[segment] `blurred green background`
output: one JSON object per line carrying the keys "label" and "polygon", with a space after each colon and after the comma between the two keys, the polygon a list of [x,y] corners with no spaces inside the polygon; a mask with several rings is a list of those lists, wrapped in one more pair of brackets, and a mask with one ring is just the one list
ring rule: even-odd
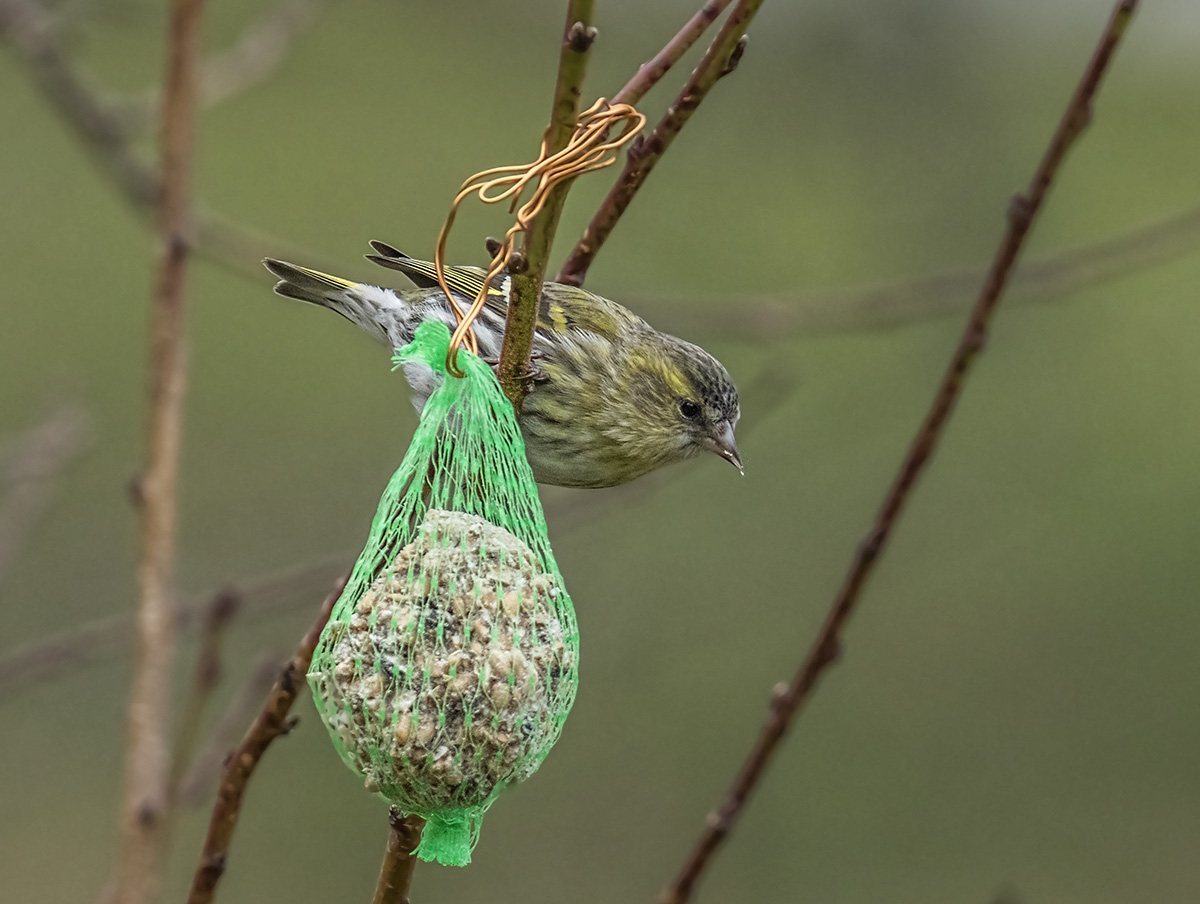
{"label": "blurred green background", "polygon": [[[657,326],[706,344],[743,385],[745,479],[714,456],[616,491],[545,491],[556,552],[578,607],[583,646],[581,692],[562,739],[537,776],[493,807],[469,869],[418,868],[415,901],[650,901],[675,872],[764,719],[771,685],[790,676],[814,632],[924,409],[961,328],[961,315],[753,340],[733,337],[722,319],[768,294],[803,309],[812,294],[986,265],[1001,234],[1008,197],[1026,183],[1109,11],[1106,0],[1005,5],[965,0],[767,2],[738,73],[719,84],[649,181],[591,271],[588,288],[633,304]],[[844,660],[826,677],[700,890],[700,901],[953,902],[1200,901],[1200,607],[1200,392],[1200,255],[1190,254],[1052,299],[1004,307],[950,429],[850,627]],[[531,158],[547,116],[563,3],[343,2],[328,5],[272,77],[202,115],[197,190],[212,208],[305,249],[351,278],[373,275],[361,256],[372,237],[427,256],[457,184],[475,170]],[[319,578],[285,590],[269,618],[247,612],[230,630],[215,714],[234,696],[262,652],[289,653],[340,564],[350,562],[415,423],[403,383],[373,341],[330,313],[272,296],[267,272],[252,281],[203,260],[193,267],[188,293],[191,354],[178,576],[182,599],[313,561]],[[0,653],[132,608],[137,527],[124,490],[139,461],[152,244],[146,231],[7,52],[0,55],[1,435],[14,436],[66,400],[87,409],[93,439],[0,581]],[[92,901],[114,857],[130,658],[120,654],[83,667],[73,661],[0,697],[0,901]],[[1036,258],[1117,236],[1200,203],[1200,9],[1180,0],[1146,5],[1119,52],[1090,130],[1070,157],[1027,250]],[[340,763],[305,698],[300,729],[271,748],[251,787],[220,901],[368,901],[386,838],[386,811]],[[63,4],[71,53],[105,91],[141,91],[162,68],[163,3],[95,0]],[[601,2],[587,95],[613,94],[697,6],[696,0]],[[163,900],[182,900],[200,847],[212,790],[176,823]],[[502,211],[470,206],[458,217],[450,258],[482,264],[484,236],[506,228]],[[226,48],[267,4],[209,2],[208,48]],[[576,185],[557,244],[560,260],[607,188],[613,170]],[[682,82],[695,53],[641,104],[653,122]],[[196,650],[190,634],[180,649],[180,697]]]}

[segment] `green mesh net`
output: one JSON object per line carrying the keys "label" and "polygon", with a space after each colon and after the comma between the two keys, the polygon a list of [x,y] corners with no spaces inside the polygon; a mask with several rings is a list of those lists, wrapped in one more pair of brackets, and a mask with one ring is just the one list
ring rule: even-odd
{"label": "green mesh net", "polygon": [[577,684],[578,634],[573,608],[553,556],[537,491],[512,409],[488,365],[466,351],[457,356],[465,378],[445,377],[449,332],[443,324],[427,322],[394,360],[399,365],[426,365],[442,375],[442,382],[429,398],[406,456],[385,490],[364,549],[320,639],[308,676],[318,710],[343,760],[374,790],[406,812],[428,820],[417,856],[451,865],[465,865],[477,840],[481,818],[502,789],[533,774],[556,741],[574,699]]}

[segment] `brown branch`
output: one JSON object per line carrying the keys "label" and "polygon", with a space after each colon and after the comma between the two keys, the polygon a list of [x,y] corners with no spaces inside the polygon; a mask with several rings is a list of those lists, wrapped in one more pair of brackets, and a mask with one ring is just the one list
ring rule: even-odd
{"label": "brown branch", "polygon": [[43,95],[82,141],[104,172],[137,207],[150,208],[157,202],[159,181],[156,173],[132,152],[125,123],[118,110],[101,102],[78,73],[68,64],[66,56],[56,37],[50,17],[35,0],[0,0],[0,34],[19,55]]}
{"label": "brown branch", "polygon": [[[283,0],[268,9],[245,28],[232,46],[202,64],[198,75],[198,96],[201,107],[206,109],[217,105],[265,81],[282,65],[294,40],[311,26],[329,0]],[[152,89],[142,98],[128,102],[120,112],[129,131],[147,129],[154,124],[160,104],[160,92]]]}
{"label": "brown branch", "polygon": [[697,881],[715,851],[729,833],[798,711],[816,686],[819,675],[840,656],[842,628],[854,611],[869,573],[881,555],[916,482],[932,456],[948,418],[962,390],[967,373],[984,344],[991,319],[1028,232],[1065,155],[1091,117],[1093,96],[1137,5],[1137,0],[1120,0],[1027,190],[1015,197],[1008,211],[1008,226],[965,329],[928,412],[878,512],[874,526],[861,543],[817,638],[790,684],[779,688],[771,703],[770,714],[746,761],[719,808],[708,816],[707,827],[674,882],[662,895],[663,904],[681,904],[689,899]]}
{"label": "brown branch", "polygon": [[[136,124],[122,105],[104,101],[73,66],[55,34],[50,16],[34,0],[0,0],[0,37],[11,46],[54,111],[73,132],[104,174],[140,215],[148,216],[157,210],[161,173],[135,153],[131,141]],[[262,257],[315,260],[319,258],[280,240],[227,220],[215,213],[198,210],[193,213],[193,234],[181,238],[201,256],[236,272],[261,280]]]}
{"label": "brown branch", "polygon": [[[719,330],[723,336],[755,341],[778,340],[821,332],[854,331],[896,327],[957,313],[966,307],[971,293],[987,275],[985,270],[948,272],[875,286],[836,289],[791,296],[761,296],[705,308],[694,299],[626,298],[625,302],[650,315],[668,317],[674,329],[702,332]],[[1010,304],[1054,299],[1173,260],[1200,249],[1200,206],[1100,242],[1022,263],[1013,273],[1009,287]]]}
{"label": "brown branch", "polygon": [[560,270],[556,280],[572,285],[582,285],[596,255],[650,173],[716,82],[735,68],[745,47],[744,32],[764,0],[739,0],[679,95],[647,139],[630,148],[622,172]]}
{"label": "brown branch", "polygon": [[261,712],[247,731],[238,749],[231,754],[226,765],[201,855],[188,898],[188,904],[207,904],[213,900],[216,886],[225,870],[231,842],[248,782],[267,748],[276,738],[286,734],[293,728],[296,720],[288,715],[297,695],[306,685],[307,671],[322,631],[346,580],[343,576],[325,599],[315,622],[304,636],[295,654],[279,675]]}
{"label": "brown branch", "polygon": [[260,707],[263,697],[273,685],[282,667],[283,656],[265,653],[257,662],[211,728],[206,739],[192,759],[178,783],[174,799],[175,805],[181,807],[197,805],[210,799],[212,784],[221,773],[226,756],[244,731],[244,727]]}
{"label": "brown branch", "polygon": [[374,898],[372,904],[409,904],[409,892],[417,859],[414,854],[419,843],[425,820],[418,816],[405,817],[398,808],[392,806],[389,810],[389,837]]}
{"label": "brown branch", "polygon": [[58,409],[43,421],[14,439],[3,460],[3,483],[6,489],[0,504],[0,578],[15,560],[29,531],[46,509],[62,472],[74,461],[86,444],[89,433],[88,419],[82,409],[70,404]]}
{"label": "brown branch", "polygon": [[679,31],[651,60],[639,67],[638,71],[611,101],[615,104],[624,103],[635,105],[670,70],[719,16],[732,0],[707,0]]}
{"label": "brown branch", "polygon": [[201,641],[190,691],[182,712],[173,750],[168,783],[168,806],[173,809],[178,798],[178,791],[185,771],[191,762],[205,712],[219,681],[221,672],[220,647],[226,628],[240,607],[242,601],[236,590],[226,588],[216,594],[206,609]]}
{"label": "brown branch", "polygon": [[[15,649],[0,659],[0,701],[28,687],[40,686],[49,680],[65,676],[75,669],[102,661],[127,650],[132,642],[133,618],[127,613],[97,620]],[[315,584],[327,583],[344,570],[344,564],[354,553],[345,552],[238,582],[235,589],[242,597],[243,622],[247,623],[296,606],[303,598],[302,594]],[[175,610],[177,632],[190,631],[201,621],[213,595],[199,595]]]}
{"label": "brown branch", "polygon": [[[528,388],[527,381],[534,328],[550,251],[567,193],[573,180],[565,180],[551,190],[541,211],[534,219],[524,237],[521,271],[512,275],[509,303],[497,377],[518,415]],[[596,31],[592,24],[594,0],[569,0],[550,120],[544,136],[546,157],[552,156],[565,148],[575,131],[579,113],[583,79]]]}
{"label": "brown branch", "polygon": [[145,468],[138,485],[138,504],[141,517],[141,554],[138,569],[139,597],[137,627],[139,649],[129,704],[125,784],[121,817],[122,833],[115,898],[121,904],[141,904],[155,897],[161,853],[168,764],[167,728],[175,637],[172,592],[177,506],[177,481],[186,375],[186,355],[184,335],[184,294],[195,105],[195,69],[203,0],[173,0],[170,16],[161,141],[163,177],[158,212],[159,253],[157,283],[151,310],[148,422],[146,432]]}

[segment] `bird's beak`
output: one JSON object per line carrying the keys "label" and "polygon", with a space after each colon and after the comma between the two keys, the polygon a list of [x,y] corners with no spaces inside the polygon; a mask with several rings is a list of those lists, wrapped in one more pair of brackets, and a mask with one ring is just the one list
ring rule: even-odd
{"label": "bird's beak", "polygon": [[739,469],[744,475],[744,470],[736,442],[732,423],[725,421],[710,437],[712,451],[726,460]]}

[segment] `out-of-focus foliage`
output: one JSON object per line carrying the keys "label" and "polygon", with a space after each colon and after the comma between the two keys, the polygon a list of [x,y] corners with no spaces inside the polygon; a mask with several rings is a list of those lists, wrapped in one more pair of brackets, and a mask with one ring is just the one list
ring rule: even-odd
{"label": "out-of-focus foliage", "polygon": [[[1198,756],[1200,453],[1200,254],[1048,303],[1004,310],[947,437],[853,623],[844,660],[827,678],[701,891],[701,900],[983,901],[1008,887],[1030,900],[1187,902],[1199,898]],[[774,684],[793,671],[920,416],[960,325],[949,319],[911,327],[750,346],[696,331],[743,385],[745,479],[712,457],[579,516],[597,491],[547,493],[554,547],[578,608],[582,645],[580,696],[562,740],[535,779],[500,800],[470,870],[417,869],[415,900],[649,901],[672,873],[749,744]],[[767,3],[738,72],[718,86],[653,175],[589,275],[589,287],[615,298],[677,296],[714,312],[751,293],[796,293],[983,265],[996,245],[1008,197],[1026,182],[1107,13],[1108,3],[865,2]],[[532,158],[548,111],[562,4],[424,2],[332,4],[272,79],[202,116],[197,189],[215,209],[342,263],[346,276],[373,275],[359,257],[372,237],[427,256],[454,189],[472,171]],[[37,95],[12,55],[0,54],[1,434],[20,430],[58,399],[80,399],[94,420],[95,443],[0,586],[0,651],[132,606],[135,523],[124,494],[139,457],[150,253],[148,234]],[[202,262],[189,283],[192,362],[183,473],[180,587],[188,593],[344,549],[349,563],[416,422],[386,353],[337,317],[271,295],[269,274],[254,282]],[[113,859],[128,663],[119,661],[45,682],[0,704],[6,742],[0,750],[0,900],[91,900]],[[1043,254],[1107,238],[1200,201],[1200,14],[1182,2],[1146,5],[1117,58],[1090,131],[1070,157],[1029,250]],[[301,728],[270,751],[253,782],[221,895],[224,902],[366,900],[386,839],[385,809],[340,765],[307,702]],[[160,5],[130,0],[65,3],[72,51],[100,85],[133,91],[154,82],[162,62]],[[610,94],[672,34],[696,0],[640,3],[602,2],[589,94]],[[327,588],[311,587],[308,606],[234,630],[226,648],[229,695],[261,649],[289,650]],[[176,825],[165,900],[183,895],[207,817],[202,806]],[[484,237],[506,227],[494,210],[464,210],[450,245],[453,261],[482,263]],[[224,47],[264,4],[211,3],[208,46]],[[607,186],[604,174],[576,186],[560,234],[559,259]],[[797,390],[763,419],[764,383],[800,376]],[[685,64],[642,104],[653,119],[684,77]]]}

